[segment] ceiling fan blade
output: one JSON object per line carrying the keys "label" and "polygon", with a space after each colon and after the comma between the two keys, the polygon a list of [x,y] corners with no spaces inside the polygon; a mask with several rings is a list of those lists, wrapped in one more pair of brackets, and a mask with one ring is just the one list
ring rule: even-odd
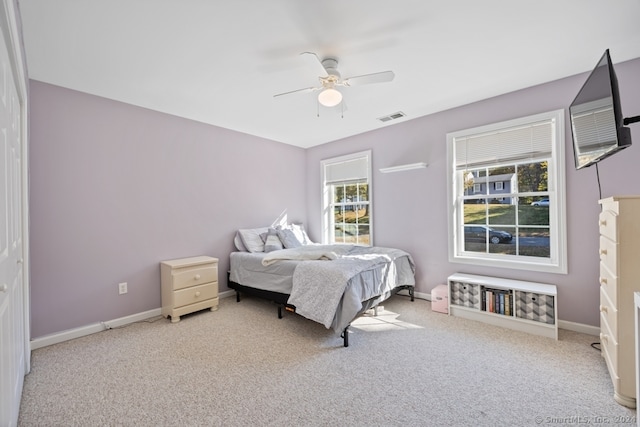
{"label": "ceiling fan blade", "polygon": [[281,93],[274,95],[274,98],[277,97],[283,96],[296,93],[306,93],[316,91],[321,89],[323,88],[313,87],[308,87],[310,88],[305,88]]}
{"label": "ceiling fan blade", "polygon": [[378,83],[388,82],[394,80],[395,74],[391,71],[385,71],[381,72],[352,77],[345,79],[342,84],[345,86],[353,86],[369,84]]}
{"label": "ceiling fan blade", "polygon": [[308,59],[308,61],[312,66],[317,68],[317,72],[319,77],[327,77],[328,74],[322,63],[321,59],[315,53],[311,52],[302,52],[300,55]]}

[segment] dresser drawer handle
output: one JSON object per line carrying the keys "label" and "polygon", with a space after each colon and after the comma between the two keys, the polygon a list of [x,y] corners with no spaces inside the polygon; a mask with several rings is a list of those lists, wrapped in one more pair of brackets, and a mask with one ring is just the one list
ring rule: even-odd
{"label": "dresser drawer handle", "polygon": [[600,252],[601,255],[607,255],[607,250],[605,249],[601,249]]}
{"label": "dresser drawer handle", "polygon": [[600,333],[600,340],[603,342],[608,342],[608,335],[606,335],[602,333]]}
{"label": "dresser drawer handle", "polygon": [[198,291],[195,293],[195,297],[197,298],[201,295],[200,291]]}
{"label": "dresser drawer handle", "polygon": [[7,284],[1,284],[0,287],[0,292],[6,292],[8,291],[8,287]]}
{"label": "dresser drawer handle", "polygon": [[600,220],[600,222],[599,222],[601,226],[605,226],[607,225],[607,221],[605,220]]}
{"label": "dresser drawer handle", "polygon": [[599,308],[600,312],[605,313],[609,312],[608,311],[608,307],[606,306],[600,305]]}
{"label": "dresser drawer handle", "polygon": [[194,280],[198,280],[202,277],[201,276],[200,274],[196,274],[194,277]]}
{"label": "dresser drawer handle", "polygon": [[604,285],[606,285],[608,282],[606,278],[602,278],[601,276],[600,281],[600,283]]}

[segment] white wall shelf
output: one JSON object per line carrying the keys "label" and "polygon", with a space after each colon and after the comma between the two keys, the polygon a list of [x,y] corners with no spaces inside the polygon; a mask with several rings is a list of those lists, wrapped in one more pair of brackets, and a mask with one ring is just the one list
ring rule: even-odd
{"label": "white wall shelf", "polygon": [[427,167],[427,163],[423,162],[417,162],[419,163],[415,163],[395,166],[383,168],[380,168],[379,171],[383,173],[388,173],[405,171],[417,169],[426,168]]}

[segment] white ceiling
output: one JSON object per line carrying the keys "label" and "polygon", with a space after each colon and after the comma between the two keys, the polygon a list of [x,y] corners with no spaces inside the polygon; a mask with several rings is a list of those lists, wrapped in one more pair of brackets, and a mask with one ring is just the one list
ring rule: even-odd
{"label": "white ceiling", "polygon": [[[226,0],[20,0],[29,78],[301,147],[317,145],[527,87],[591,70],[608,47],[614,63],[640,57],[640,0],[348,0]],[[305,51],[315,52],[319,57],[337,57],[343,78],[393,69],[396,77],[392,82],[343,88],[347,109],[342,117],[341,108],[317,107],[316,92],[273,98],[274,94],[318,85],[318,66]],[[376,119],[402,110],[407,117],[385,124]]]}

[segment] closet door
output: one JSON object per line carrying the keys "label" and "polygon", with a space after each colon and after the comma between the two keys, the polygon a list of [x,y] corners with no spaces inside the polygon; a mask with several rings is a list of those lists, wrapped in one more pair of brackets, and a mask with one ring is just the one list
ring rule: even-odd
{"label": "closet door", "polygon": [[0,425],[15,425],[17,421],[21,395],[27,363],[27,337],[25,329],[25,290],[23,270],[23,237],[22,210],[23,204],[22,174],[21,109],[4,32],[0,31],[0,397]]}

